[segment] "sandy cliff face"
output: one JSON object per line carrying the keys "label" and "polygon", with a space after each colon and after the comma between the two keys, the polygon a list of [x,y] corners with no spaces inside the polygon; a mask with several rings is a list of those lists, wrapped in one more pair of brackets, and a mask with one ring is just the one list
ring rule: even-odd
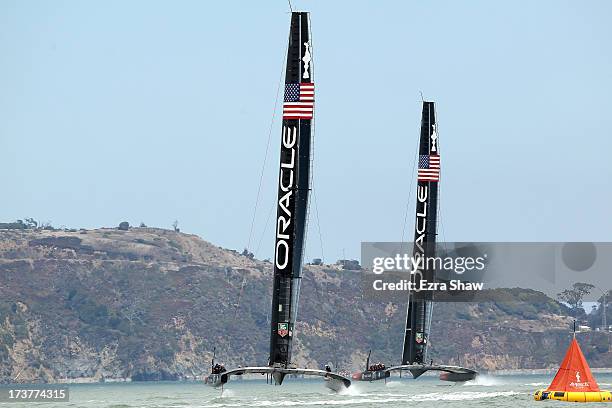
{"label": "sandy cliff face", "polygon": [[[73,232],[0,230],[0,381],[98,381],[121,378],[140,380],[195,378],[208,372],[213,347],[217,348],[217,358],[229,366],[267,363],[272,265],[215,246],[196,236],[151,228],[135,228],[128,231],[105,229]],[[375,360],[397,363],[400,355],[406,304],[368,301],[362,298],[359,273],[308,266],[304,272],[294,355],[296,365],[314,367],[330,362],[351,370],[362,367],[370,347]],[[535,307],[489,304],[436,304],[430,356],[437,362],[458,363],[483,369],[540,368],[556,365],[566,348],[568,323],[562,308],[552,300],[547,304]],[[583,340],[583,349],[594,366],[611,364],[604,333],[594,333]]]}

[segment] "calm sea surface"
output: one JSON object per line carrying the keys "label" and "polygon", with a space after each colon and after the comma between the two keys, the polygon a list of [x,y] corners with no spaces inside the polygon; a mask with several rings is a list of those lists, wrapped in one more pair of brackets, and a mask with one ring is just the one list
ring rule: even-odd
{"label": "calm sea surface", "polygon": [[[222,392],[199,383],[174,383],[170,382],[156,383],[88,384],[70,386],[70,401],[59,403],[0,403],[0,406],[70,407],[107,408],[207,407],[316,407],[320,406],[349,407],[383,407],[387,408],[416,406],[423,407],[484,407],[557,407],[568,404],[556,401],[534,402],[532,392],[536,389],[546,387],[551,380],[551,376],[533,375],[516,376],[482,376],[477,381],[459,385],[449,385],[432,376],[415,380],[392,378],[388,382],[358,383],[342,394],[336,394],[325,388],[322,380],[307,380],[287,379],[282,386],[272,386],[258,380],[231,381]],[[595,374],[602,389],[612,389],[612,374]]]}

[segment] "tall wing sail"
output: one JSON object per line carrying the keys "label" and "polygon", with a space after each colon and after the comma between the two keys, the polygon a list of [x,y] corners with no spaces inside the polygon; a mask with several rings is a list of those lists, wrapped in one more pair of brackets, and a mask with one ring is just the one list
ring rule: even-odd
{"label": "tall wing sail", "polygon": [[[415,259],[425,259],[435,256],[435,249],[437,222],[438,185],[440,174],[440,158],[438,144],[438,137],[436,129],[435,110],[433,102],[423,102],[422,118],[419,148],[419,162],[417,178],[418,183],[417,190],[415,230],[413,255]],[[420,364],[426,362],[427,347],[431,321],[432,301],[432,293],[427,291],[412,291],[409,296],[402,360],[402,364]],[[434,281],[436,271],[423,261],[411,277],[411,281],[418,287],[420,280]]]}
{"label": "tall wing sail", "polygon": [[291,363],[292,344],[298,304],[309,194],[311,142],[311,125],[314,109],[314,88],[312,64],[312,54],[309,29],[309,15],[305,12],[292,12],[287,59],[283,113],[277,210],[277,216],[275,225],[276,243],[275,249],[269,366],[288,368]]}

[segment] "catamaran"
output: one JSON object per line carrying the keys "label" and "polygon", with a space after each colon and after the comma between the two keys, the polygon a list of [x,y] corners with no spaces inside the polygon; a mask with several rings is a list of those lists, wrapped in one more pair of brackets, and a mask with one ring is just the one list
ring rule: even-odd
{"label": "catamaran", "polygon": [[286,67],[278,190],[277,211],[275,234],[275,246],[270,339],[268,366],[260,367],[244,367],[230,370],[214,365],[211,374],[204,379],[207,384],[218,387],[228,382],[231,376],[252,373],[270,374],[275,384],[281,385],[286,375],[308,375],[324,377],[326,386],[331,389],[338,390],[350,386],[351,382],[348,378],[333,372],[328,368],[324,370],[299,368],[292,364],[292,349],[298,308],[311,176],[311,127],[314,114],[315,88],[313,74],[311,36],[309,26],[309,12],[292,12]]}
{"label": "catamaran", "polygon": [[[401,364],[396,366],[387,367],[383,364],[370,365],[370,355],[368,354],[365,370],[353,374],[352,379],[359,381],[373,381],[387,379],[393,371],[409,371],[415,379],[428,371],[441,371],[440,380],[462,382],[474,379],[478,372],[467,368],[455,366],[427,364],[427,352],[433,308],[433,291],[411,291],[409,295]],[[421,131],[419,140],[415,229],[413,255],[413,259],[430,258],[435,257],[438,207],[438,186],[440,178],[440,154],[434,102],[424,100],[422,110]],[[428,262],[422,262],[411,276],[412,287],[419,287],[421,281],[435,282],[435,271]]]}

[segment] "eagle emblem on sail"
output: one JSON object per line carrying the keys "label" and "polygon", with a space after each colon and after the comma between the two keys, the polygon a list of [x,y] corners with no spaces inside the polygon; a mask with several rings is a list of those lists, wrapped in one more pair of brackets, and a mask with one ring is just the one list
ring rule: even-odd
{"label": "eagle emblem on sail", "polygon": [[432,133],[430,139],[431,137],[431,150],[432,152],[436,152],[437,150],[437,141],[438,137],[436,128],[436,124],[432,124]]}
{"label": "eagle emblem on sail", "polygon": [[283,337],[287,336],[289,332],[288,327],[288,323],[278,323],[278,328],[277,332],[279,336]]}
{"label": "eagle emblem on sail", "polygon": [[305,50],[304,55],[302,59],[304,65],[303,76],[304,79],[308,79],[310,78],[309,71],[310,64],[312,59],[311,50],[311,46],[310,41],[306,41],[308,42],[304,42]]}

